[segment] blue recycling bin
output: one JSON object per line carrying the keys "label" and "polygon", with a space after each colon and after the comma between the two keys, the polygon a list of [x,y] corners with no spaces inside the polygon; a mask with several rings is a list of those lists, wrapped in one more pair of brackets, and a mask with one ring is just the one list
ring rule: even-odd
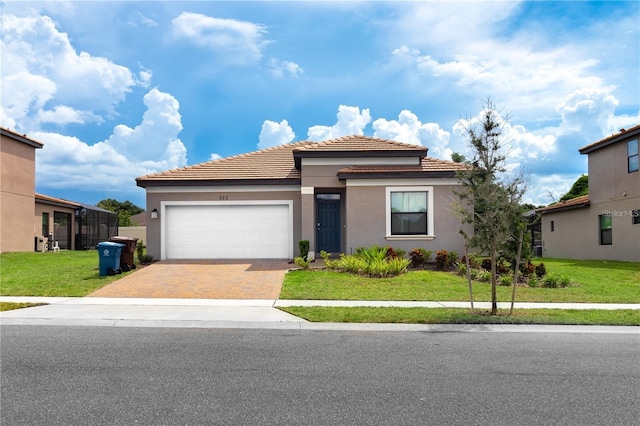
{"label": "blue recycling bin", "polygon": [[99,275],[102,276],[114,275],[123,271],[120,268],[121,251],[125,245],[123,244],[111,242],[102,242],[97,244],[97,248],[99,256]]}

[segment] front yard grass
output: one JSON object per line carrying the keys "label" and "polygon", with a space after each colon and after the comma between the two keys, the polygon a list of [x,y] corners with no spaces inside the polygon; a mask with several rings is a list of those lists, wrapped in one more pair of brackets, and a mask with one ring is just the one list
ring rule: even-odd
{"label": "front yard grass", "polygon": [[[414,271],[392,278],[370,278],[324,270],[296,270],[286,274],[280,298],[285,299],[328,300],[380,300],[425,301],[467,301],[469,298],[466,278],[445,272],[427,271]],[[607,261],[585,261],[550,259],[535,259],[535,263],[544,262],[548,273],[555,273],[571,277],[572,286],[565,288],[518,287],[516,295],[516,302],[597,303],[640,303],[640,263]],[[490,301],[490,283],[473,282],[474,301]],[[511,287],[498,286],[498,301],[506,302],[511,300]]]}
{"label": "front yard grass", "polygon": [[13,252],[0,254],[0,296],[25,296],[74,297],[85,296],[127,274],[99,277],[99,260],[97,251],[68,251],[64,250],[57,253],[49,252]]}
{"label": "front yard grass", "polygon": [[426,324],[545,324],[568,325],[599,325],[640,326],[640,311],[634,310],[574,310],[552,309],[525,309],[515,310],[512,316],[507,315],[508,311],[500,311],[496,317],[483,313],[471,315],[468,309],[454,308],[408,308],[334,307],[280,307],[279,309],[312,322],[381,323]]}

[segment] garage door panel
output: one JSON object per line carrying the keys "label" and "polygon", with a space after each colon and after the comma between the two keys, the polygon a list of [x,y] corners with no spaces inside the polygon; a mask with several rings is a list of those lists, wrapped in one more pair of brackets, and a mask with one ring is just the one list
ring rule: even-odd
{"label": "garage door panel", "polygon": [[165,207],[165,224],[164,228],[165,259],[211,259],[260,258],[276,258],[281,259],[289,257],[292,231],[288,204],[265,205],[171,205]]}

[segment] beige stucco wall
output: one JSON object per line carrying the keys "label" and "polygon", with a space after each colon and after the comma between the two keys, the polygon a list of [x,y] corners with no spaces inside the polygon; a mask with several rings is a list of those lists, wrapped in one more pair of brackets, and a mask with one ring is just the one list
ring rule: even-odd
{"label": "beige stucco wall", "polygon": [[[50,233],[55,233],[55,226],[54,213],[57,212],[65,213],[70,215],[70,222],[68,225],[71,229],[68,249],[75,250],[75,238],[76,234],[75,215],[75,209],[36,202],[35,205],[35,211],[34,218],[32,223],[34,230],[36,236],[41,236],[42,232],[42,213],[46,212],[49,213],[49,229]],[[66,234],[67,231],[59,229],[57,232]],[[47,235],[43,235],[42,236],[47,237]]]}
{"label": "beige stucco wall", "polygon": [[627,140],[588,153],[589,197],[592,204],[596,204],[616,200],[632,199],[636,197],[638,205],[634,208],[640,208],[640,171],[628,173],[627,154]]}
{"label": "beige stucco wall", "polygon": [[[232,190],[216,190],[212,188],[210,192],[147,192],[146,206],[147,214],[146,223],[147,253],[157,259],[161,259],[161,202],[166,201],[215,201],[220,202],[221,199],[228,202],[254,200],[291,200],[293,203],[293,228],[294,242],[293,240],[294,253],[299,254],[298,242],[301,238],[301,209],[300,192],[284,191],[243,192],[241,187]],[[151,219],[150,214],[156,208],[158,212],[158,219]]]}
{"label": "beige stucco wall", "polygon": [[[640,206],[637,199],[594,204],[589,207],[585,208],[553,213],[547,213],[542,216],[543,244],[543,257],[558,258],[594,260],[615,260],[640,262],[640,224],[632,224],[632,210],[639,210]],[[599,238],[599,215],[612,214],[612,245],[600,245]],[[554,232],[551,232],[551,221],[554,221]]]}
{"label": "beige stucco wall", "polygon": [[35,233],[33,219],[35,206],[35,147],[16,141],[3,135],[0,139],[0,252],[21,251],[33,251]]}
{"label": "beige stucco wall", "polygon": [[[438,250],[456,251],[460,254],[464,252],[464,242],[458,233],[461,225],[459,220],[453,213],[452,202],[455,198],[452,191],[454,187],[447,185],[441,186],[433,185],[433,212],[427,212],[434,215],[434,230],[429,230],[429,234],[433,234],[435,238],[405,237],[399,239],[386,237],[386,186],[351,186],[347,187],[346,204],[347,217],[346,230],[346,253],[352,253],[356,248],[374,245],[389,246],[402,249],[408,252],[415,248],[423,248],[434,253]],[[424,186],[420,181],[416,179],[416,186]],[[387,186],[395,186],[391,184]]]}
{"label": "beige stucco wall", "polygon": [[139,241],[143,241],[143,244],[146,244],[147,240],[146,233],[146,226],[138,226],[122,227],[122,226],[118,228],[118,236],[125,237],[133,238],[137,238]]}

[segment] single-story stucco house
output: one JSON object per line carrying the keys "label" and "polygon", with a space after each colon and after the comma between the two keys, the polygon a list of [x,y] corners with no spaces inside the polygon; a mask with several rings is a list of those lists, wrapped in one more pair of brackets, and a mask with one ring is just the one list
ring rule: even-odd
{"label": "single-story stucco house", "polygon": [[465,165],[427,157],[427,147],[364,136],[349,136],[320,142],[297,142],[136,178],[137,185],[146,189],[147,231],[147,253],[158,259],[227,259],[258,258],[291,259],[299,254],[298,244],[301,239],[310,242],[310,257],[315,259],[322,250],[331,253],[351,253],[358,248],[374,245],[390,246],[408,251],[419,246],[429,250],[464,251],[464,243],[459,233],[461,222],[453,213],[454,189],[460,185],[455,173]]}
{"label": "single-story stucco house", "polygon": [[640,175],[639,156],[640,124],[628,129],[622,129],[617,133],[579,149],[579,153],[588,155],[588,180],[589,194],[554,204],[537,210],[541,217],[541,223],[543,243],[543,257],[596,260],[615,260],[640,262]]}

